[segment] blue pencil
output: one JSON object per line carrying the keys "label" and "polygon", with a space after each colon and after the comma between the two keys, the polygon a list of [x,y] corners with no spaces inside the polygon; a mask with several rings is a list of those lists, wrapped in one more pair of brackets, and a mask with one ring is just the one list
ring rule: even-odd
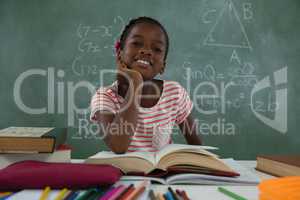
{"label": "blue pencil", "polygon": [[164,196],[166,199],[167,200],[174,200],[174,199],[170,191],[166,192]]}
{"label": "blue pencil", "polygon": [[77,191],[73,191],[64,199],[67,200],[72,200],[76,199],[76,198],[79,194],[81,192]]}

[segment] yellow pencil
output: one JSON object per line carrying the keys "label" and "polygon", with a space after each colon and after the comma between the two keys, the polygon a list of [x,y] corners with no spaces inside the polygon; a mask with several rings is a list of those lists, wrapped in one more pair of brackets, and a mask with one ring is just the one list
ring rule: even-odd
{"label": "yellow pencil", "polygon": [[68,191],[68,190],[69,189],[66,188],[62,189],[56,197],[55,200],[62,200]]}
{"label": "yellow pencil", "polygon": [[165,200],[165,199],[161,193],[157,193],[157,199],[160,200]]}
{"label": "yellow pencil", "polygon": [[4,197],[9,195],[13,193],[11,192],[0,192],[0,197]]}
{"label": "yellow pencil", "polygon": [[39,199],[40,200],[47,200],[49,193],[51,190],[51,189],[48,185],[43,191]]}

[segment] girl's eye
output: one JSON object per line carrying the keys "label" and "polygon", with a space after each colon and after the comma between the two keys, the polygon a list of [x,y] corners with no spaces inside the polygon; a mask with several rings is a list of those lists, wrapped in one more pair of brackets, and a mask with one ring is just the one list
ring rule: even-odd
{"label": "girl's eye", "polygon": [[132,43],[133,45],[138,47],[142,46],[142,42],[137,41],[133,41]]}
{"label": "girl's eye", "polygon": [[159,53],[163,51],[161,50],[163,49],[155,47],[154,50],[155,52],[159,52]]}

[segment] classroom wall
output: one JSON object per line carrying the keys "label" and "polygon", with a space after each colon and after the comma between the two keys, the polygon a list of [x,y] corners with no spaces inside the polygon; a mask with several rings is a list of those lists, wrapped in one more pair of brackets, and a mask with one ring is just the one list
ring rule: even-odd
{"label": "classroom wall", "polygon": [[[141,16],[149,16],[158,19],[167,29],[170,39],[170,51],[168,57],[166,71],[160,78],[178,81],[187,89],[194,103],[193,114],[198,121],[198,128],[201,132],[204,144],[219,147],[218,154],[225,157],[233,157],[237,159],[254,159],[257,154],[299,153],[300,138],[297,126],[299,121],[299,83],[297,79],[299,74],[300,52],[300,20],[300,2],[296,0],[279,1],[263,0],[193,0],[189,1],[173,0],[133,0],[129,1],[119,0],[109,1],[97,0],[57,0],[47,1],[29,0],[25,1],[9,0],[1,0],[0,5],[0,106],[0,128],[11,126],[50,126],[69,127],[68,143],[73,145],[73,158],[82,158],[106,148],[96,130],[94,125],[89,122],[89,104],[92,94],[97,87],[110,84],[114,79],[115,60],[113,46],[121,31],[130,18]],[[185,143],[177,128],[174,132],[174,142]]]}

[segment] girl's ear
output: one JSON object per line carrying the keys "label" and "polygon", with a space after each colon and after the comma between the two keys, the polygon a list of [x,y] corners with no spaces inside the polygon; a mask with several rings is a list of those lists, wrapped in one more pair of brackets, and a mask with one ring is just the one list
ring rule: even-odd
{"label": "girl's ear", "polygon": [[122,50],[118,49],[116,53],[116,57],[118,61],[122,61]]}

